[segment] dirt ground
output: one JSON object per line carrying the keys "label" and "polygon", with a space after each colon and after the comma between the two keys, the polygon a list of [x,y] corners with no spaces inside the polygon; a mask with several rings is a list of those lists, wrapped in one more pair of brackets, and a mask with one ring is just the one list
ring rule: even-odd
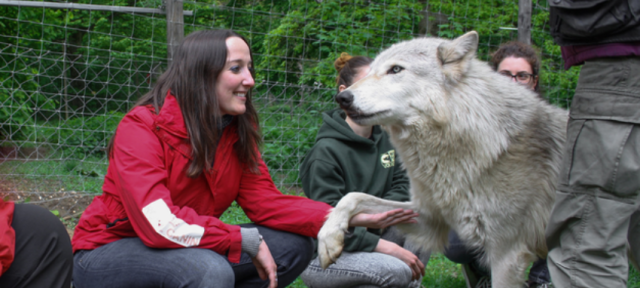
{"label": "dirt ground", "polygon": [[16,181],[9,181],[5,180],[0,182],[0,198],[6,201],[14,201],[18,203],[27,203],[41,206],[51,211],[58,216],[65,225],[71,237],[73,234],[73,230],[78,220],[82,213],[91,202],[95,195],[90,195],[62,189],[58,189],[57,192],[34,192],[33,187],[26,182]]}

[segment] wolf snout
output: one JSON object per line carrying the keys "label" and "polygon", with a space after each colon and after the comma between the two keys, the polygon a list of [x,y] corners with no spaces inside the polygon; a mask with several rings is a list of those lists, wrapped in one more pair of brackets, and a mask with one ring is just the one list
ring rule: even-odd
{"label": "wolf snout", "polygon": [[350,91],[346,90],[336,94],[335,99],[338,103],[342,109],[347,110],[351,109],[351,107],[353,103],[353,95]]}

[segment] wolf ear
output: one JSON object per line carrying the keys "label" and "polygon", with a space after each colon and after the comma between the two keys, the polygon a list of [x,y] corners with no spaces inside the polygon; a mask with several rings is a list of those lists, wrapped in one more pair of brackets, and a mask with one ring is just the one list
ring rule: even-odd
{"label": "wolf ear", "polygon": [[453,82],[458,82],[460,79],[466,72],[471,62],[474,57],[478,46],[479,37],[476,31],[471,31],[451,41],[444,42],[440,44],[437,50],[437,55],[446,76]]}

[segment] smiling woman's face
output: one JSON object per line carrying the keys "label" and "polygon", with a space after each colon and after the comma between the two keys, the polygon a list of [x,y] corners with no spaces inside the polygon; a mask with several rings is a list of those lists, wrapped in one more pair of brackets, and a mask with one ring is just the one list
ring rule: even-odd
{"label": "smiling woman's face", "polygon": [[216,84],[216,93],[218,100],[221,114],[236,115],[243,114],[246,110],[246,94],[255,84],[251,71],[253,68],[251,60],[250,51],[248,46],[240,37],[231,37],[226,39],[227,54],[226,64],[218,76]]}

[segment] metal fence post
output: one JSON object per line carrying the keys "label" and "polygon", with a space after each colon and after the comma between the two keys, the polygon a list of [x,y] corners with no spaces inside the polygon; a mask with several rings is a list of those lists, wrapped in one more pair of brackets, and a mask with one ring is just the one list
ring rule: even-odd
{"label": "metal fence post", "polygon": [[165,0],[165,5],[167,28],[167,56],[168,64],[170,64],[173,58],[175,51],[181,42],[184,36],[184,28],[183,5],[183,0]]}
{"label": "metal fence post", "polygon": [[532,4],[532,0],[519,0],[518,25],[518,40],[523,43],[531,44],[531,26]]}

